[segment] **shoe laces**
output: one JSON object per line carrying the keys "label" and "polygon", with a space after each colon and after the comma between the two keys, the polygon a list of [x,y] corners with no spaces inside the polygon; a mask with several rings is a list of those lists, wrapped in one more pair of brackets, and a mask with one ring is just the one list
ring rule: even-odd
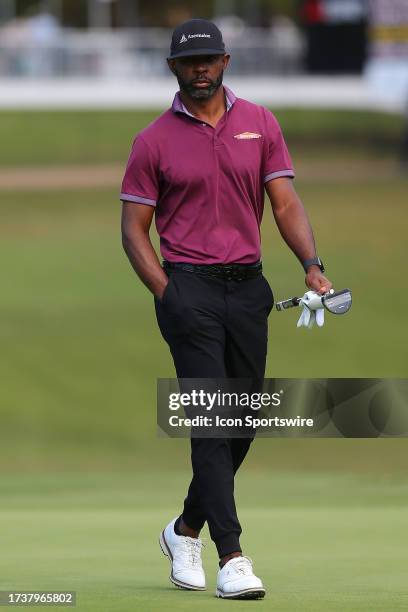
{"label": "shoe laces", "polygon": [[199,538],[192,538],[184,535],[183,542],[183,547],[184,551],[189,557],[192,565],[201,565],[201,550],[206,544]]}
{"label": "shoe laces", "polygon": [[254,573],[252,568],[253,564],[252,560],[248,557],[244,556],[240,556],[232,559],[230,562],[236,572],[245,575],[251,575]]}

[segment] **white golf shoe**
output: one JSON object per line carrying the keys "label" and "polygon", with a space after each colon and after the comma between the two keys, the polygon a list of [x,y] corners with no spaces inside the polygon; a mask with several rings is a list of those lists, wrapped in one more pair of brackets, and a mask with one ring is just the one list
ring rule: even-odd
{"label": "white golf shoe", "polygon": [[201,556],[201,550],[203,543],[201,539],[182,536],[177,535],[174,530],[174,524],[176,520],[174,518],[160,534],[159,542],[163,553],[168,556],[171,563],[171,569],[170,580],[178,587],[191,590],[205,590],[205,576],[202,565]]}
{"label": "white golf shoe", "polygon": [[261,580],[253,574],[252,561],[248,557],[240,556],[231,559],[218,571],[217,581],[216,596],[221,598],[238,599],[259,599],[265,597],[265,590]]}

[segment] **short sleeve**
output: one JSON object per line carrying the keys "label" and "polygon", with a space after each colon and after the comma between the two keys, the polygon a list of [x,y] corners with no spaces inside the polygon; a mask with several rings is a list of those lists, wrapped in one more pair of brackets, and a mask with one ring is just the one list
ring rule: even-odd
{"label": "short sleeve", "polygon": [[140,135],[135,140],[129,158],[122,184],[120,199],[123,201],[127,201],[155,206],[157,202],[159,191],[158,187],[159,183],[159,176],[157,158],[153,150]]}
{"label": "short sleeve", "polygon": [[283,177],[287,177],[294,178],[295,175],[291,158],[284,139],[281,129],[277,120],[271,112],[265,109],[266,121],[266,140],[264,164],[264,183],[276,178]]}

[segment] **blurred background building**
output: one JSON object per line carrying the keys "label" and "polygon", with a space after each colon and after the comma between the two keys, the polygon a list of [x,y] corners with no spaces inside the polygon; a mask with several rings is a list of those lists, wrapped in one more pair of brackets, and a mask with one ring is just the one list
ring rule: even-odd
{"label": "blurred background building", "polygon": [[[313,105],[326,102],[331,91],[332,105],[381,108],[401,112],[408,97],[408,1],[404,0],[159,0],[153,2],[146,0],[0,0],[0,79],[9,81],[4,96],[0,96],[0,105],[13,104],[23,97],[21,91],[14,90],[11,81],[23,83],[32,80],[58,80],[58,86],[69,80],[108,82],[114,79],[127,82],[135,88],[148,79],[168,91],[168,83],[162,82],[169,74],[165,59],[168,53],[172,29],[182,21],[198,16],[214,20],[222,28],[228,51],[233,55],[228,78],[259,79],[252,87],[255,101],[275,103],[270,97],[270,78],[292,78],[293,93],[289,92],[287,98],[297,103],[301,87],[302,103],[306,103],[310,92]],[[309,75],[319,77],[356,77],[347,81],[327,81],[324,87],[319,80],[316,92],[311,92],[312,80],[293,82]],[[151,89],[150,101],[163,105],[164,96]],[[97,97],[109,104],[109,95],[113,95],[108,88]]]}
{"label": "blurred background building", "polygon": [[29,75],[109,75],[112,71],[127,74],[160,73],[165,70],[162,60],[168,49],[169,30],[182,21],[197,16],[214,19],[223,29],[228,47],[233,53],[232,71],[241,74],[291,74],[306,71],[322,73],[359,73],[363,69],[367,46],[368,0],[197,0],[158,0],[153,3],[148,0],[2,0],[0,4],[0,49],[1,55],[0,74],[16,76]]}
{"label": "blurred background building", "polygon": [[234,57],[231,71],[242,74],[296,73],[302,70],[305,53],[305,40],[301,32],[296,2],[220,0],[191,2],[182,0],[150,2],[146,0],[2,0],[0,14],[2,26],[0,32],[0,75],[14,76],[55,74],[59,76],[91,75],[96,76],[125,75],[158,76],[166,72],[164,58],[168,52],[171,29],[180,22],[196,16],[214,19],[223,30],[227,44]]}

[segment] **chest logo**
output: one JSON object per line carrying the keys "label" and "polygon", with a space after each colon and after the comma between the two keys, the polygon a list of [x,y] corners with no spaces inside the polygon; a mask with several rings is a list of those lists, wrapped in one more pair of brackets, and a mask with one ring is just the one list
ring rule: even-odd
{"label": "chest logo", "polygon": [[233,136],[235,137],[233,138],[245,140],[253,139],[257,139],[262,137],[262,135],[257,133],[248,132],[244,132]]}

